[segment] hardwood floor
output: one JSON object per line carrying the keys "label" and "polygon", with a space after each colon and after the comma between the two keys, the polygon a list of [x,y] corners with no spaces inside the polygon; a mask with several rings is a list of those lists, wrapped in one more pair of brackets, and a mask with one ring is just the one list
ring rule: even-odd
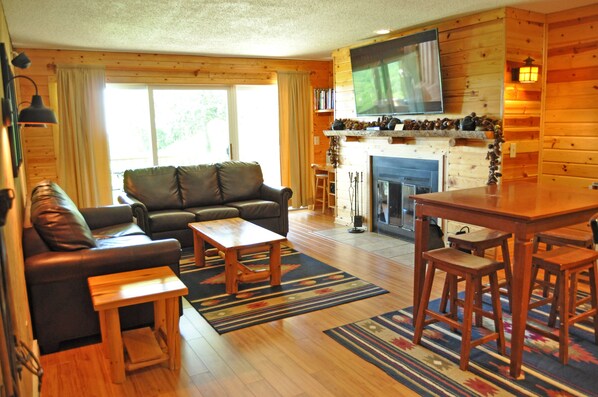
{"label": "hardwood floor", "polygon": [[319,396],[405,396],[416,395],[380,370],[347,350],[324,334],[324,330],[411,305],[412,293],[412,266],[400,264],[360,249],[315,235],[314,231],[334,228],[332,216],[307,210],[291,211],[288,240],[294,248],[342,270],[389,290],[387,294],[318,311],[218,335],[190,305],[186,304],[180,324],[182,339],[182,368],[174,373],[164,367],[156,366],[128,373],[125,383],[119,385],[111,383],[107,361],[102,357],[100,343],[42,356],[41,360],[44,371],[42,393],[44,397],[119,396]]}

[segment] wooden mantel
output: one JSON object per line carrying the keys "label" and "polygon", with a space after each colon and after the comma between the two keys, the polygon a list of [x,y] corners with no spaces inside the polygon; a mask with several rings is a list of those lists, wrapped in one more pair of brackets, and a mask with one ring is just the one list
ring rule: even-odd
{"label": "wooden mantel", "polygon": [[379,137],[383,137],[388,138],[392,137],[409,138],[440,138],[471,139],[480,140],[493,139],[494,136],[492,131],[475,131],[453,130],[327,130],[323,132],[327,136],[356,137],[366,138]]}

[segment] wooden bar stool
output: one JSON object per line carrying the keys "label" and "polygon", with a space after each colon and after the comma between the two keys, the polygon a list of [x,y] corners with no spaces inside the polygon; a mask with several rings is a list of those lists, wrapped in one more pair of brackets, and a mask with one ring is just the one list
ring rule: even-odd
{"label": "wooden bar stool", "polygon": [[[461,338],[460,369],[467,370],[471,349],[476,346],[496,339],[499,353],[505,356],[505,342],[497,272],[505,267],[503,263],[463,252],[453,248],[441,248],[423,253],[423,258],[429,262],[423,289],[422,300],[419,307],[415,325],[413,343],[420,344],[424,326],[440,321],[448,324],[454,332],[455,328],[461,331]],[[450,313],[436,312],[428,309],[429,302],[436,269],[445,271],[450,284],[450,292],[451,308]],[[493,319],[494,323],[494,330],[475,340],[471,341],[472,325],[472,318],[474,313]],[[475,293],[481,278],[486,276],[490,278],[490,288],[493,312],[484,311],[480,302],[475,302]],[[465,281],[465,299],[459,300],[457,294],[457,279],[462,277]],[[457,311],[457,305],[463,306],[463,323],[458,322]],[[428,315],[432,319],[425,319]]]}
{"label": "wooden bar stool", "polygon": [[322,214],[326,211],[327,206],[326,202],[327,196],[328,174],[316,173],[315,176],[314,204],[314,211],[317,203],[321,203]]}
{"label": "wooden bar stool", "polygon": [[[595,245],[592,233],[588,224],[582,224],[573,226],[555,229],[536,234],[534,238],[533,249],[533,253],[537,252],[540,244],[544,244],[547,251],[551,250],[555,246],[571,245],[590,249],[594,249]],[[550,285],[550,273],[544,273],[544,280],[545,286],[543,289],[543,296],[548,297],[548,285]],[[577,277],[573,275],[574,279],[573,282],[577,283]]]}
{"label": "wooden bar stool", "polygon": [[[590,249],[572,246],[563,246],[552,250],[534,254],[532,261],[532,280],[531,287],[532,291],[538,285],[545,286],[545,282],[536,280],[538,271],[542,269],[545,273],[556,275],[556,280],[553,289],[553,294],[529,305],[530,309],[548,304],[552,305],[547,323],[549,327],[554,327],[557,312],[560,320],[560,325],[558,335],[534,325],[535,320],[528,317],[527,328],[543,336],[559,342],[559,358],[562,364],[568,364],[569,327],[575,323],[593,315],[593,325],[596,345],[598,342],[598,294],[597,290],[598,278],[596,263],[598,252]],[[577,286],[574,275],[587,270],[589,274],[590,294],[587,298],[577,299]],[[576,312],[577,306],[590,301],[590,309],[578,314]]]}
{"label": "wooden bar stool", "polygon": [[[505,287],[498,290],[508,297],[509,305],[509,311],[511,306],[511,299],[510,288],[512,275],[508,243],[508,239],[512,237],[512,234],[496,230],[484,229],[478,231],[462,234],[452,235],[447,238],[452,247],[457,249],[466,250],[479,257],[484,257],[486,249],[501,247],[504,265],[505,279],[499,283],[499,287]],[[446,312],[449,292],[449,284],[447,279],[443,288],[440,306],[441,312]],[[482,293],[489,291],[488,287],[482,288],[481,283],[476,290],[476,299],[481,306]],[[476,316],[476,326],[481,326],[481,317]]]}

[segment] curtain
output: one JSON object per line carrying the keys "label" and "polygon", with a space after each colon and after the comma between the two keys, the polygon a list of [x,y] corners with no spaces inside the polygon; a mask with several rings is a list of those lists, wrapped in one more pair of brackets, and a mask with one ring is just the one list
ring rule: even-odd
{"label": "curtain", "polygon": [[104,104],[105,72],[103,68],[91,67],[78,67],[58,66],[57,73],[59,120],[58,146],[57,159],[59,184],[79,207],[92,207],[111,204],[112,200],[108,139],[105,125]]}
{"label": "curtain", "polygon": [[277,72],[277,78],[279,99],[281,155],[281,173],[283,185],[290,187],[293,191],[290,206],[296,208],[307,206],[310,195],[310,183],[309,160],[310,114],[309,72]]}

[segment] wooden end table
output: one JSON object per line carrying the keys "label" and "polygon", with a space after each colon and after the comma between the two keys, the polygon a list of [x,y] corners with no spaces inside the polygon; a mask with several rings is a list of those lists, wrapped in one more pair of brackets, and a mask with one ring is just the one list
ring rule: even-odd
{"label": "wooden end table", "polygon": [[[125,370],[132,370],[168,361],[169,368],[174,371],[180,367],[179,297],[188,294],[187,288],[168,266],[97,276],[87,278],[94,309],[99,312],[102,340],[104,350],[110,361],[111,375],[114,383],[122,383],[125,379]],[[154,330],[149,339],[137,330],[124,332],[130,332],[130,346],[125,342],[129,359],[125,362],[123,343],[123,334],[121,334],[118,308],[148,302],[154,302]],[[131,357],[141,358],[131,362]]]}
{"label": "wooden end table", "polygon": [[[189,227],[193,230],[194,240],[194,253],[196,266],[205,267],[205,241],[216,248],[225,261],[225,271],[226,293],[231,294],[238,292],[238,283],[265,280],[269,278],[272,286],[281,285],[281,242],[286,240],[285,237],[240,218],[230,218],[218,220],[190,223]],[[269,249],[270,253],[269,271],[265,270],[256,272],[246,267],[239,262],[240,251],[248,249]]]}

